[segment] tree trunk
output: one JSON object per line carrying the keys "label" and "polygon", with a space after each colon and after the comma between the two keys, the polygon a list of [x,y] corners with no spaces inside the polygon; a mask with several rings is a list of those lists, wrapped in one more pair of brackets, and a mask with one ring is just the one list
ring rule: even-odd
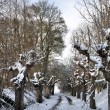
{"label": "tree trunk", "polygon": [[94,97],[95,97],[95,90],[94,90],[90,97],[90,108],[92,109],[96,109],[96,105]]}
{"label": "tree trunk", "polygon": [[76,96],[76,87],[72,86],[74,87],[71,87],[71,94],[72,96]]}
{"label": "tree trunk", "polygon": [[[2,96],[2,79],[0,77],[0,99]],[[2,105],[0,102],[0,107],[1,109]]]}
{"label": "tree trunk", "polygon": [[51,95],[54,95],[54,85],[55,84],[51,85]]}
{"label": "tree trunk", "polygon": [[27,63],[26,68],[26,69],[24,73],[24,77],[21,83],[20,84],[20,88],[17,84],[17,87],[15,84],[15,110],[23,110],[24,98],[24,88],[26,79],[26,75],[27,76],[29,71],[33,65],[34,64],[28,65]]}
{"label": "tree trunk", "polygon": [[38,103],[42,103],[43,99],[42,98],[42,86],[41,85],[37,85],[36,87],[35,85],[36,89],[37,101]]}
{"label": "tree trunk", "polygon": [[108,110],[110,110],[110,82],[108,82]]}
{"label": "tree trunk", "polygon": [[44,65],[43,63],[44,70],[44,74],[46,74],[48,70],[48,65],[49,53],[49,47],[47,47],[46,52],[46,57],[44,59]]}
{"label": "tree trunk", "polygon": [[73,87],[73,96],[76,96],[76,87]]}
{"label": "tree trunk", "polygon": [[16,88],[15,86],[15,110],[23,110],[23,106],[24,102],[23,104],[24,100],[24,87],[22,83],[22,86],[20,88]]}
{"label": "tree trunk", "polygon": [[95,88],[94,83],[96,78],[94,77],[92,77],[93,90],[92,91],[90,98],[90,108],[92,109],[96,109],[96,105],[94,97],[95,97]]}
{"label": "tree trunk", "polygon": [[71,94],[73,97],[73,93],[74,89],[73,91],[73,85],[71,88]]}
{"label": "tree trunk", "polygon": [[45,90],[45,96],[44,94],[45,98],[49,99],[50,97],[50,92],[48,84],[47,86],[46,84],[44,88]]}
{"label": "tree trunk", "polygon": [[79,85],[77,85],[77,98],[80,98],[80,92],[81,86]]}
{"label": "tree trunk", "polygon": [[2,79],[0,77],[0,99],[2,95]]}
{"label": "tree trunk", "polygon": [[83,84],[83,86],[82,90],[83,88],[82,93],[82,101],[83,99],[86,103],[86,86],[87,85]]}

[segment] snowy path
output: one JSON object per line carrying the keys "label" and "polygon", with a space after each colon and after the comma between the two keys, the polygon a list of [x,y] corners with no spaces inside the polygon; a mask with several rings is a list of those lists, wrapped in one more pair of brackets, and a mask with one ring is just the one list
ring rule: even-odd
{"label": "snowy path", "polygon": [[70,96],[66,96],[63,94],[57,94],[53,96],[52,95],[50,99],[45,99],[45,100],[42,104],[38,104],[38,103],[33,104],[24,110],[85,110],[80,107],[85,103],[80,100],[82,99],[78,99]]}
{"label": "snowy path", "polygon": [[49,99],[45,99],[44,97],[44,102],[40,104],[39,103],[35,103],[31,105],[27,108],[24,110],[51,110],[52,107],[58,102],[59,96],[51,96],[51,98]]}
{"label": "snowy path", "polygon": [[[31,105],[27,108],[24,110],[92,110],[89,108],[89,104],[88,103],[84,104],[86,103],[80,99],[78,99],[75,97],[69,95],[63,94],[61,94],[59,90],[58,89],[59,88],[55,88],[57,89],[57,95],[56,93],[55,95],[50,97],[50,99],[45,99],[44,97],[44,102],[40,104],[39,103],[35,103]],[[97,106],[99,106],[97,107],[102,109],[100,110],[108,110],[107,99],[108,101],[107,96],[107,90],[105,90],[103,91],[95,97]],[[96,110],[98,110],[97,108]]]}
{"label": "snowy path", "polygon": [[[60,94],[55,94],[53,97],[52,95],[50,99],[44,99],[44,102],[40,104],[39,103],[35,103],[31,105],[27,108],[24,110],[92,110],[89,108],[89,104],[85,104],[85,102],[84,102],[80,99],[75,98],[77,97],[68,96],[70,95]],[[97,103],[98,107],[99,109],[99,107],[103,109],[100,110],[107,110],[107,105],[106,103],[105,105],[106,101],[105,102],[106,98],[104,94],[102,98],[102,96],[100,93],[100,98],[96,99],[100,102]],[[101,97],[103,100],[103,101],[100,99]],[[103,104],[101,103],[102,101],[103,103]],[[85,105],[84,106],[84,107],[81,106]],[[97,108],[96,110],[98,110]]]}
{"label": "snowy path", "polygon": [[[43,103],[40,103],[40,104],[36,102],[36,98],[35,94],[31,91],[29,91],[25,92],[25,94],[24,101],[26,105],[29,105],[27,106],[26,106],[27,108],[23,110],[92,110],[89,107],[89,101],[87,97],[88,103],[86,103],[80,99],[78,99],[75,97],[71,96],[68,94],[66,94],[60,93],[60,91],[56,85],[55,89],[56,89],[55,95],[51,96],[50,99],[47,99],[43,97],[43,101],[44,99]],[[95,110],[108,110],[108,103],[107,105],[108,98],[107,98],[108,96],[107,89],[104,90],[98,94],[97,94],[95,98],[96,102],[97,108],[100,108]],[[14,93],[10,92],[11,91],[7,89],[3,92],[5,93],[6,91],[6,95],[7,93],[9,97],[10,96],[12,100],[14,97]],[[27,102],[31,101],[34,103],[32,104],[31,102],[31,106],[30,104],[29,106],[30,103]],[[4,108],[2,109],[0,109],[1,110],[8,110],[7,107],[6,109]],[[11,110],[13,109],[8,109]]]}
{"label": "snowy path", "polygon": [[[84,110],[80,107],[84,104],[83,103],[80,99],[75,99],[74,97],[64,96],[66,95],[61,95],[62,99],[61,103],[60,104],[57,108],[57,109],[54,110]],[[71,100],[71,101],[70,102],[70,100]],[[75,103],[75,101],[76,101],[76,102]]]}
{"label": "snowy path", "polygon": [[58,101],[51,109],[52,110],[56,110],[57,108],[60,104],[62,100],[62,97],[60,95]]}

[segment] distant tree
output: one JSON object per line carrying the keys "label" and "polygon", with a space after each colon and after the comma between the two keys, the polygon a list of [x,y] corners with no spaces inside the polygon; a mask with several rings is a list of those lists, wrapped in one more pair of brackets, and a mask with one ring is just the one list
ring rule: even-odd
{"label": "distant tree", "polygon": [[52,53],[56,53],[57,54],[61,53],[63,48],[64,48],[64,44],[63,39],[64,36],[67,31],[67,26],[66,28],[65,22],[62,16],[61,17],[61,13],[59,9],[55,6],[53,5],[55,4],[50,4],[46,1],[39,1],[39,2],[32,5],[32,9],[35,16],[35,17],[37,24],[38,28],[39,26],[39,38],[40,48],[43,52],[43,50],[46,51],[42,54],[47,57],[44,58],[43,69],[43,73],[46,73],[47,71],[49,59],[50,55],[52,55]]}

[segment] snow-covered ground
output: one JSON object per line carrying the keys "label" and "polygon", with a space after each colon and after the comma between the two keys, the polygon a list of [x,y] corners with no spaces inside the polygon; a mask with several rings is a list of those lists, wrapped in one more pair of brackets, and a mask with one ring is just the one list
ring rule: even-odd
{"label": "snow-covered ground", "polygon": [[[32,103],[36,102],[35,93],[35,91],[29,91],[25,90],[24,99],[24,105],[28,105]],[[6,96],[10,98],[14,101],[15,99],[15,93],[13,89],[11,88],[7,88],[3,90],[3,94]]]}
{"label": "snow-covered ground", "polygon": [[49,110],[57,103],[58,99],[58,97],[56,96],[51,96],[51,98],[49,99],[44,99],[44,102],[40,104],[38,103],[37,102],[31,105],[27,108],[24,110]]}
{"label": "snow-covered ground", "polygon": [[108,96],[107,89],[101,92],[95,97],[96,101],[96,105],[100,108],[102,109],[100,110],[108,110]]}
{"label": "snow-covered ground", "polygon": [[55,95],[51,96],[50,99],[46,99],[43,97],[44,100],[43,103],[40,104],[36,102],[36,103],[33,104],[24,110],[50,110],[58,101],[59,96],[60,94],[59,95],[60,91],[56,83],[55,88]]}
{"label": "snow-covered ground", "polygon": [[[92,110],[89,107],[89,100],[86,102],[88,103],[86,103],[80,99],[78,99],[75,97],[71,96],[68,94],[66,94],[60,93],[60,91],[57,85],[55,85],[55,95],[51,96],[50,99],[47,99],[43,97],[44,100],[43,103],[40,104],[36,102],[35,94],[33,90],[33,92],[31,91],[25,91],[25,92],[24,96],[25,95],[24,99],[26,107],[26,109],[24,110]],[[96,101],[97,109],[95,110],[108,110],[107,97],[108,96],[107,93],[107,89],[104,90],[97,95],[96,95],[95,99]],[[11,88],[9,89],[4,89],[4,92],[3,93],[8,96],[13,100],[14,100],[14,93],[12,89]],[[1,110],[8,110],[4,108],[4,109]]]}
{"label": "snow-covered ground", "polygon": [[[77,97],[72,97],[72,96],[60,93],[58,92],[60,92],[58,88],[59,87],[55,87],[56,94],[49,99],[45,99],[43,103],[41,104],[35,103],[30,106],[24,110],[91,110],[89,107],[89,102],[86,103],[80,99],[75,98]],[[107,100],[108,100],[107,97],[107,90],[108,89],[104,90],[95,97],[96,100],[97,110],[101,109],[99,110],[106,110],[108,109]],[[66,97],[69,97],[72,101],[72,102],[70,105]],[[58,103],[59,97],[61,97],[61,102],[60,100],[59,104],[56,103]],[[57,107],[54,107],[55,106]]]}

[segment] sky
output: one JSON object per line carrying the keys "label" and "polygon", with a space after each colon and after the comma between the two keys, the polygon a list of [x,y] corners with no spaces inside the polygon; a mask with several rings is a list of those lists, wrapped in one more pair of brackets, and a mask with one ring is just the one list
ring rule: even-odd
{"label": "sky", "polygon": [[[79,7],[79,0],[48,0],[49,3],[54,3],[55,5],[56,6],[61,10],[62,14],[63,17],[65,21],[68,28],[68,32],[65,38],[65,41],[66,47],[63,52],[62,55],[63,58],[67,58],[67,57],[71,56],[71,51],[70,53],[71,49],[71,47],[70,40],[72,39],[70,39],[72,35],[72,31],[76,28],[77,28],[78,25],[81,24],[81,23],[83,20],[81,16],[77,10],[76,10],[74,6]],[[37,0],[30,0],[32,3],[39,1]]]}

